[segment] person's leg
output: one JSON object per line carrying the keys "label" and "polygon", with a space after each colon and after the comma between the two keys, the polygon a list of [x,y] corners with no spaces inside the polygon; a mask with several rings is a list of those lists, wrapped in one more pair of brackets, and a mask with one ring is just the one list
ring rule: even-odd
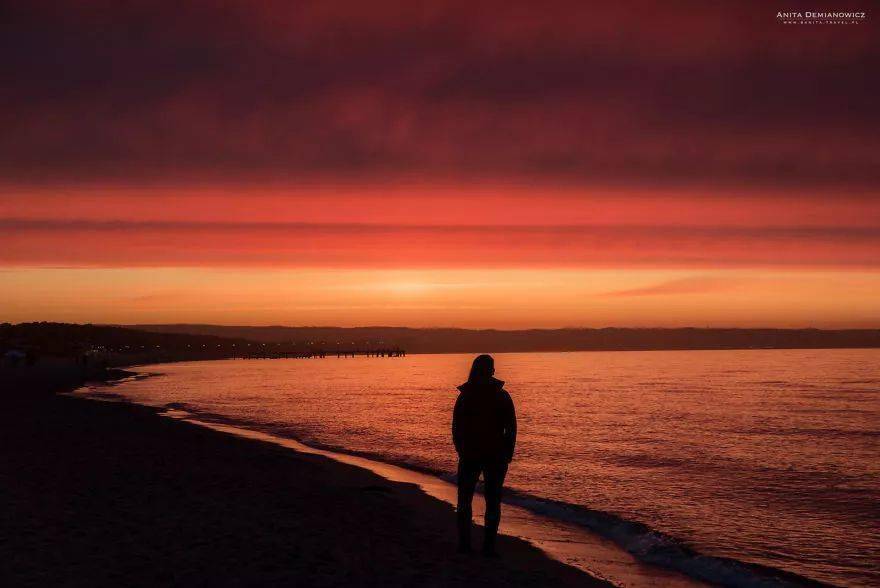
{"label": "person's leg", "polygon": [[463,552],[469,552],[471,548],[472,502],[473,496],[480,471],[480,465],[463,459],[459,461],[457,480],[458,488],[457,515],[458,537],[458,551]]}
{"label": "person's leg", "polygon": [[484,492],[486,505],[485,516],[485,532],[483,548],[483,554],[490,555],[495,555],[495,541],[501,517],[501,501],[503,484],[509,464],[501,462],[487,464],[484,469]]}

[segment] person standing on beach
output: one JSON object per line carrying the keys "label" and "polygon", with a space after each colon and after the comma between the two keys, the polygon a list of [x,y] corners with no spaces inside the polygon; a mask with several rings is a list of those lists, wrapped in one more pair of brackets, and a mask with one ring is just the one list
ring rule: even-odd
{"label": "person standing on beach", "polygon": [[514,452],[517,428],[514,404],[502,381],[493,377],[495,372],[493,358],[488,355],[479,355],[473,362],[468,380],[458,388],[460,392],[454,408],[452,426],[452,437],[459,460],[457,480],[458,484],[457,522],[458,528],[458,551],[465,554],[471,552],[472,502],[476,485],[481,472],[484,480],[485,512],[485,529],[483,555],[495,556],[495,541],[500,521],[502,485]]}

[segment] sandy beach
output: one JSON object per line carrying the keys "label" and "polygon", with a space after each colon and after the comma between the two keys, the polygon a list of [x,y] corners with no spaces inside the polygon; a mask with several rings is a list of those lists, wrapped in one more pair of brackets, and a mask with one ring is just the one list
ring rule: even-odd
{"label": "sandy beach", "polygon": [[454,554],[454,514],[450,506],[427,496],[411,485],[390,483],[368,471],[258,441],[239,438],[159,416],[154,410],[132,404],[106,403],[46,393],[48,388],[65,389],[77,384],[75,375],[40,380],[43,391],[23,389],[37,385],[27,379],[5,380],[5,409],[0,427],[0,501],[3,505],[0,541],[0,583],[7,586],[50,585],[302,585],[494,586],[603,585],[600,581],[553,560],[525,541],[503,536],[498,561]]}

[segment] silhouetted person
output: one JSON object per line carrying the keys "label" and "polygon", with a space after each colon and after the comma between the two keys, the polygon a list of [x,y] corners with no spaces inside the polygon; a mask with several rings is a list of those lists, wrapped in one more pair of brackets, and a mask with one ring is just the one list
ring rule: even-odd
{"label": "silhouetted person", "polygon": [[483,549],[484,555],[494,555],[495,540],[500,520],[502,486],[514,451],[517,427],[514,407],[511,397],[503,388],[504,382],[494,378],[494,361],[490,355],[480,355],[474,361],[467,382],[458,387],[460,391],[454,410],[452,426],[453,441],[459,457],[457,521],[459,538],[458,552],[468,553],[471,549],[472,501],[477,482],[481,472],[484,480],[485,512],[485,535]]}

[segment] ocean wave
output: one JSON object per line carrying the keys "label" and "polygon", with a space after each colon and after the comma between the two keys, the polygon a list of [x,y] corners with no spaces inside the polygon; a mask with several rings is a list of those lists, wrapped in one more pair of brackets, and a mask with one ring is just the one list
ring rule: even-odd
{"label": "ocean wave", "polygon": [[[611,541],[642,562],[677,571],[691,577],[711,584],[736,588],[762,588],[821,587],[828,585],[785,570],[725,557],[702,554],[682,540],[637,521],[628,519],[613,513],[592,509],[585,506],[550,499],[511,489],[506,489],[504,502],[526,509],[541,516],[577,525]],[[319,449],[362,457],[435,476],[454,484],[455,474],[377,452],[353,451],[343,446],[316,442],[292,428],[244,420],[204,411],[193,405],[181,401],[157,407],[178,418],[195,418],[201,421],[234,426],[292,439]]]}
{"label": "ocean wave", "polygon": [[613,542],[642,562],[678,571],[696,579],[718,585],[739,588],[821,587],[829,585],[780,569],[725,557],[702,554],[681,540],[638,521],[629,520],[615,514],[569,503],[542,498],[512,490],[507,493],[506,502],[525,508],[537,514],[579,525]]}
{"label": "ocean wave", "polygon": [[[712,584],[734,588],[765,588],[820,587],[828,585],[785,570],[725,557],[702,554],[679,539],[640,522],[627,519],[615,514],[561,501],[557,501],[506,488],[504,502],[524,508],[536,514],[582,527],[613,542],[642,562],[677,571],[693,578]],[[357,456],[435,476],[455,484],[455,474],[377,452],[353,451],[343,446],[318,442],[295,433],[292,429],[234,419],[216,414],[197,411],[192,407],[178,404],[170,408],[178,410],[185,409],[200,420],[237,426],[292,439],[319,449]]]}
{"label": "ocean wave", "polygon": [[669,457],[664,457],[646,454],[608,454],[598,458],[608,464],[621,466],[643,468],[679,468],[693,463],[686,460]]}

